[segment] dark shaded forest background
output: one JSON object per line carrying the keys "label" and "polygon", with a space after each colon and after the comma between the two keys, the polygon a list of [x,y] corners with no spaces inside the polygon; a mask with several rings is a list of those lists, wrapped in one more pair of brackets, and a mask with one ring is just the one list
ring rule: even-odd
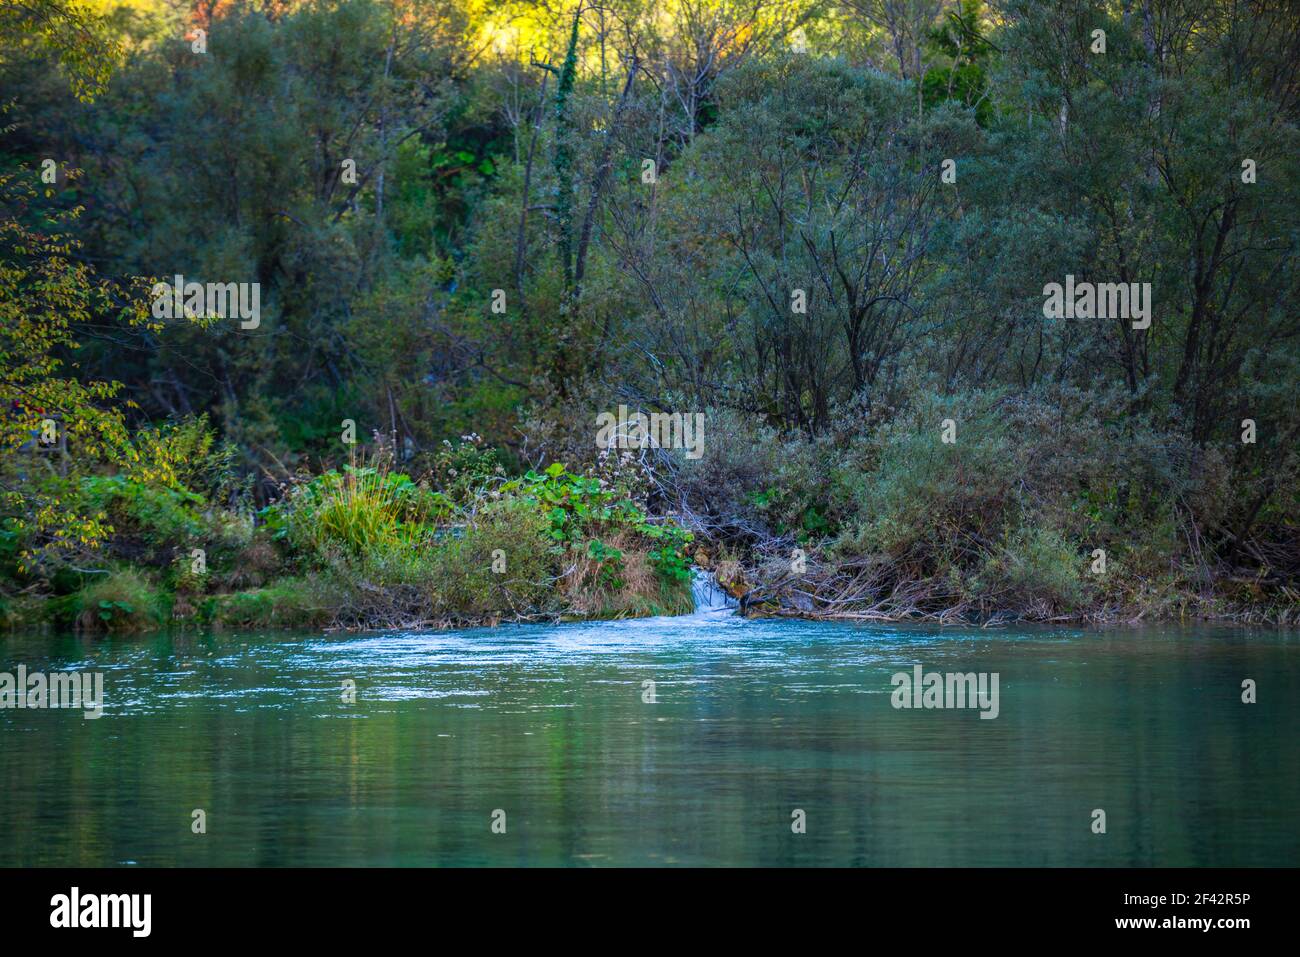
{"label": "dark shaded forest background", "polygon": [[[100,3],[65,43],[36,0],[2,7],[0,41],[5,219],[74,241],[53,278],[32,265],[28,233],[6,231],[6,317],[15,317],[2,351],[11,449],[26,441],[46,411],[112,410],[124,432],[82,420],[74,473],[113,474],[134,455],[172,457],[160,480],[234,512],[255,516],[304,476],[348,462],[341,420],[403,469],[455,484],[457,449],[497,449],[485,477],[563,463],[688,528],[734,581],[802,612],[1070,616],[1211,614],[1289,620],[1300,598],[1298,340],[1300,13],[1288,0],[788,0],[169,2]],[[6,471],[14,595],[54,579],[80,544],[111,537],[82,486],[38,493],[24,464]],[[144,321],[129,286],[172,278],[261,283],[261,325]],[[666,450],[603,456],[594,444],[596,414],[617,408],[706,413],[705,454],[697,463]],[[1045,318],[1042,287],[1069,276],[1097,283],[1151,283],[1153,320]],[[53,360],[73,391],[32,401],[34,357]],[[95,300],[34,297],[35,284],[74,281]],[[217,456],[221,478],[188,477],[183,464]],[[66,336],[38,342],[43,316],[66,320]],[[53,189],[34,180],[47,157],[61,170]],[[795,588],[788,567],[796,549],[808,562]],[[1096,548],[1112,563],[1106,577],[1092,570]],[[955,422],[956,443],[940,441],[943,419]]]}

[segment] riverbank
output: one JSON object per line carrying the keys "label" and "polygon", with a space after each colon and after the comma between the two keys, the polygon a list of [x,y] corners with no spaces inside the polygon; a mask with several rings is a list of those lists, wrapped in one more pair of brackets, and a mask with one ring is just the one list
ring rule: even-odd
{"label": "riverbank", "polygon": [[428,628],[576,618],[606,619],[690,612],[690,532],[669,519],[650,515],[642,503],[600,477],[575,475],[558,464],[510,478],[490,450],[466,441],[445,447],[416,480],[382,456],[286,482],[275,502],[260,509],[217,506],[198,481],[166,483],[137,474],[44,476],[42,492],[72,514],[86,516],[79,538],[53,537],[17,517],[7,519],[0,545],[0,622],[10,629],[48,626],[92,633],[140,632],[162,627],[231,628]]}
{"label": "riverbank", "polygon": [[783,561],[757,561],[752,564],[724,563],[718,570],[719,585],[740,604],[741,613],[751,617],[784,617],[815,621],[828,621],[970,625],[1022,623],[1110,626],[1199,621],[1209,623],[1292,627],[1300,622],[1300,594],[1285,586],[1272,592],[1255,577],[1216,581],[1213,587],[1197,590],[1188,583],[1159,590],[1149,587],[1133,591],[1121,580],[1108,589],[1103,581],[1095,583],[1090,604],[1063,609],[1040,596],[1018,604],[1000,604],[978,595],[962,595],[946,580],[909,581],[891,577],[894,570],[884,565],[810,563],[806,556],[801,560],[807,567],[796,573]]}
{"label": "riverbank", "polygon": [[[6,598],[0,609],[0,626],[9,631],[74,630],[84,634],[123,634],[170,630],[206,632],[311,629],[361,631],[388,629],[442,630],[513,624],[614,620],[691,614],[700,604],[689,577],[667,576],[653,569],[647,551],[622,534],[615,537],[618,558],[539,548],[527,555],[514,544],[516,573],[509,558],[493,572],[493,557],[507,541],[492,538],[504,525],[490,514],[478,523],[459,527],[445,546],[432,548],[419,569],[396,580],[367,570],[366,563],[342,559],[306,574],[285,574],[276,564],[274,546],[255,535],[238,563],[208,574],[166,575],[131,565],[81,573],[84,585],[63,595],[31,591]],[[916,582],[873,591],[865,575],[854,578],[857,594],[844,586],[846,569],[816,563],[798,573],[767,564],[712,560],[703,543],[681,555],[708,570],[697,570],[746,617],[870,623],[927,623],[954,626],[1024,623],[1111,626],[1197,621],[1212,623],[1288,627],[1297,624],[1296,604],[1233,602],[1221,595],[1162,594],[1154,607],[1111,603],[1054,614],[1042,607],[990,607],[969,601],[943,607],[944,590],[933,582]],[[527,533],[527,516],[507,510],[509,522]]]}
{"label": "riverbank", "polygon": [[[270,504],[259,507],[229,480],[229,465],[198,427],[185,426],[141,440],[146,466],[112,473],[16,475],[29,491],[0,523],[0,627],[126,634],[169,627],[188,629],[304,628],[350,630],[451,628],[512,622],[619,619],[690,613],[692,566],[708,570],[747,616],[977,625],[1010,621],[1102,624],[1199,620],[1287,626],[1300,618],[1293,529],[1284,511],[1271,508],[1256,525],[1270,534],[1244,548],[1214,545],[1203,519],[1158,500],[1146,486],[1065,483],[1051,470],[1002,461],[981,446],[959,453],[912,436],[881,440],[869,458],[858,443],[818,450],[756,431],[746,446],[720,440],[702,462],[669,455],[601,457],[570,469],[558,463],[512,475],[476,435],[442,446],[404,472],[382,441],[337,469],[285,476]],[[853,456],[873,463],[866,478]]]}

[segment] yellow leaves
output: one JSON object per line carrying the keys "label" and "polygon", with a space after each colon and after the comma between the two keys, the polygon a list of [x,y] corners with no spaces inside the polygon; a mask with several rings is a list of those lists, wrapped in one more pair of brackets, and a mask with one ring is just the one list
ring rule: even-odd
{"label": "yellow leaves", "polygon": [[[62,364],[55,354],[79,348],[72,328],[98,318],[104,306],[131,296],[114,283],[97,280],[90,266],[74,261],[81,244],[70,235],[41,233],[16,218],[0,220],[0,335],[0,402],[7,406],[16,403],[23,409],[42,408],[65,415],[73,431],[96,432],[108,436],[123,429],[115,412],[95,408],[91,400],[111,398],[121,387],[115,383],[81,382],[55,377]],[[31,182],[32,172],[24,168],[15,173],[0,173],[0,209],[27,208],[40,195]],[[82,212],[81,207],[65,212],[52,211],[47,218],[52,223],[68,223]]]}

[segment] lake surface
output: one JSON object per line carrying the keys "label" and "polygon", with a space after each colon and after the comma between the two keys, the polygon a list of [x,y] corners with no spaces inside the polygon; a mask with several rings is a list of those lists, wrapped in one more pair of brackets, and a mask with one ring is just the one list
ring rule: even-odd
{"label": "lake surface", "polygon": [[[719,613],[614,623],[520,626],[438,633],[217,635],[102,638],[0,636],[0,671],[102,671],[104,717],[90,721],[74,710],[0,710],[0,835],[5,865],[864,865],[1293,865],[1300,856],[1300,635],[1203,627],[1158,630],[954,629],[748,620]],[[999,674],[998,718],[970,709],[895,709],[891,676],[919,664],[928,670]],[[1242,680],[1257,681],[1258,704],[1242,704]],[[1106,834],[1092,833],[1094,808],[1106,812]],[[195,808],[206,814],[206,834],[192,833]],[[356,682],[356,703],[342,701],[345,680]],[[497,810],[505,811],[505,834],[491,830]],[[806,833],[792,832],[796,810],[804,811]]]}

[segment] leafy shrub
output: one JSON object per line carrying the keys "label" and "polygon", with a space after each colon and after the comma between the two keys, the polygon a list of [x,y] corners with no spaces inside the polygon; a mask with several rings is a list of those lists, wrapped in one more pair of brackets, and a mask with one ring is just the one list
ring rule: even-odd
{"label": "leafy shrub", "polygon": [[461,437],[457,444],[445,439],[433,455],[430,467],[430,482],[457,506],[465,507],[482,500],[492,486],[501,484],[505,479],[505,470],[499,461],[496,449],[485,446],[481,437],[472,433]]}
{"label": "leafy shrub", "polygon": [[442,537],[432,555],[428,585],[434,597],[434,607],[439,614],[454,616],[523,613],[534,613],[555,608],[554,583],[561,571],[557,556],[544,546],[549,525],[544,515],[520,502],[506,502],[481,512],[457,534]]}
{"label": "leafy shrub", "polygon": [[1041,527],[1020,526],[1009,533],[997,547],[988,553],[983,566],[972,584],[974,593],[991,604],[991,611],[1005,608],[1034,609],[1040,618],[1080,610],[1087,598],[1085,574],[1090,567],[1090,559],[1081,555],[1053,529]]}
{"label": "leafy shrub", "polygon": [[208,527],[202,512],[206,501],[197,493],[159,483],[141,481],[124,474],[109,476],[87,476],[80,481],[80,501],[87,511],[103,518],[108,553],[117,558],[158,566],[169,564],[177,550],[208,539]]}
{"label": "leafy shrub", "polygon": [[613,491],[605,490],[597,479],[571,475],[561,463],[553,463],[542,474],[530,469],[523,477],[505,483],[501,489],[502,494],[515,494],[540,507],[549,519],[547,536],[560,546],[573,545],[588,537],[585,533],[626,516],[631,503],[621,502]]}
{"label": "leafy shrub", "polygon": [[337,607],[346,601],[346,585],[338,580],[312,577],[284,579],[268,587],[211,597],[203,605],[199,616],[213,628],[291,628],[324,626],[335,620]]}
{"label": "leafy shrub", "polygon": [[360,558],[339,557],[331,564],[329,574],[342,585],[343,596],[336,596],[333,606],[339,609],[344,624],[374,621],[472,620],[511,614],[529,614],[550,610],[556,602],[554,583],[560,574],[558,557],[547,549],[545,535],[547,524],[545,516],[526,502],[504,501],[483,509],[463,523],[449,524],[418,547],[402,545],[372,549]]}
{"label": "leafy shrub", "polygon": [[76,623],[79,629],[92,632],[127,633],[137,632],[160,626],[165,620],[165,600],[161,591],[136,570],[120,569],[96,578],[76,596],[75,607],[77,612]]}
{"label": "leafy shrub", "polygon": [[[855,509],[860,518],[836,545],[839,554],[883,554],[910,567],[916,575],[932,572],[940,561],[975,554],[1000,538],[1008,517],[1008,507],[1015,504],[1018,477],[1006,424],[996,409],[996,397],[979,394],[962,400],[928,396],[882,431],[878,444],[878,464],[874,473],[858,487]],[[948,445],[940,441],[940,424],[945,417],[959,420],[957,442]]]}
{"label": "leafy shrub", "polygon": [[595,563],[597,579],[601,586],[613,589],[621,588],[626,583],[620,576],[624,559],[623,550],[593,538],[587,544],[585,551],[586,557]]}
{"label": "leafy shrub", "polygon": [[237,450],[231,443],[220,443],[205,414],[179,421],[144,427],[136,431],[132,437],[132,449],[125,473],[143,485],[165,485],[175,489],[219,498],[235,485],[234,466]]}
{"label": "leafy shrub", "polygon": [[522,477],[502,485],[501,493],[517,495],[536,505],[546,514],[549,524],[547,534],[559,552],[574,546],[586,549],[586,557],[613,566],[610,573],[617,576],[618,550],[606,543],[609,535],[620,531],[629,532],[646,541],[652,567],[669,582],[680,582],[689,579],[690,560],[685,549],[693,539],[693,534],[670,521],[653,523],[638,505],[598,479],[572,475],[560,463],[554,463],[541,473],[530,470]]}

